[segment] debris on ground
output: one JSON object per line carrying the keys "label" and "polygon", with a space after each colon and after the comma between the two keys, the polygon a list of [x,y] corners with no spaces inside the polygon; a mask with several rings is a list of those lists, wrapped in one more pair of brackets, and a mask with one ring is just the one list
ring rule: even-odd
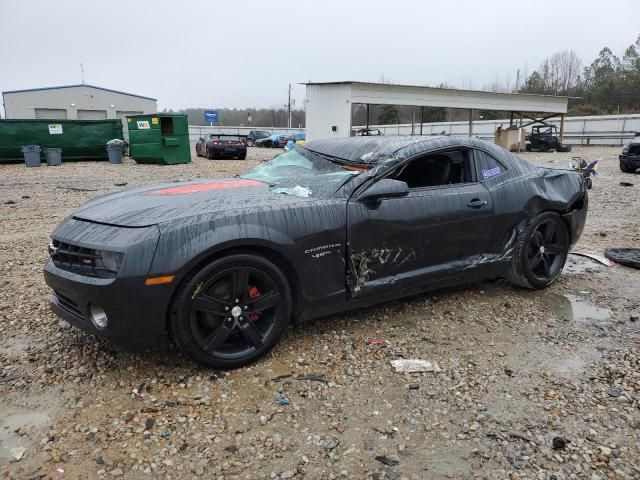
{"label": "debris on ground", "polygon": [[388,457],[386,456],[376,456],[375,459],[376,460],[381,463],[387,466],[395,466],[399,464],[399,461]]}
{"label": "debris on ground", "polygon": [[296,375],[295,379],[301,381],[312,381],[319,382],[328,383],[328,381],[323,374],[301,374],[297,376]]}
{"label": "debris on ground", "polygon": [[286,398],[282,396],[276,396],[274,399],[275,402],[281,405],[289,405],[289,399]]}
{"label": "debris on ground", "polygon": [[[581,252],[573,251],[569,254],[573,255],[586,257],[596,261],[604,265],[609,267],[613,265],[613,262],[607,258],[600,255],[586,252]],[[607,236],[601,234],[604,232],[600,232],[601,236]]]}
{"label": "debris on ground", "polygon": [[568,441],[566,440],[562,437],[554,437],[552,441],[552,446],[554,450],[563,450],[567,447]]}
{"label": "debris on ground", "polygon": [[409,373],[430,372],[442,372],[437,362],[418,359],[398,359],[391,361],[391,365],[395,368],[396,373],[400,373],[405,372]]}
{"label": "debris on ground", "polygon": [[609,259],[619,264],[633,268],[640,269],[640,248],[607,248],[605,251],[605,256]]}

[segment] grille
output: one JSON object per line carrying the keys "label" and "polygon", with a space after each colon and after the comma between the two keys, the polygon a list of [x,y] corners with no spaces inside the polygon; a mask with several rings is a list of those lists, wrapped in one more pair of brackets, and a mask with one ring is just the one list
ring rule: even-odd
{"label": "grille", "polygon": [[58,268],[87,276],[103,278],[110,278],[115,276],[115,273],[101,268],[102,255],[95,250],[67,243],[54,239],[49,246],[49,253],[54,263]]}
{"label": "grille", "polygon": [[70,312],[83,319],[82,313],[77,304],[70,299],[56,291],[54,291],[55,297],[56,295],[57,302],[61,307]]}

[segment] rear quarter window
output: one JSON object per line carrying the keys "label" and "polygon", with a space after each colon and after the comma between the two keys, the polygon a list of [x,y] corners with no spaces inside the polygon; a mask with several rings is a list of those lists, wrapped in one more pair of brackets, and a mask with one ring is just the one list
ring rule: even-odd
{"label": "rear quarter window", "polygon": [[478,175],[478,180],[483,181],[502,175],[507,170],[505,166],[494,157],[486,152],[479,150],[474,150],[474,157]]}

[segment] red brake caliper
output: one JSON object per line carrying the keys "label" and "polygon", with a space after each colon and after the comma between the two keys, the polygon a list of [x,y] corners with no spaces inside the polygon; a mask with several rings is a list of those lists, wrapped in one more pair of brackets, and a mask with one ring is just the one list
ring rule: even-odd
{"label": "red brake caliper", "polygon": [[[261,293],[255,285],[253,285],[249,287],[248,291],[248,295],[251,300],[255,299],[262,295],[261,294]],[[255,321],[259,320],[260,316],[260,313],[255,313],[250,315],[250,320]]]}

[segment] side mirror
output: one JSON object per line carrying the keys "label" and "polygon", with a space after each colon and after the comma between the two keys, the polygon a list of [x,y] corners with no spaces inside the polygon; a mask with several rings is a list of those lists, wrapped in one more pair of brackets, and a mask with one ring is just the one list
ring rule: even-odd
{"label": "side mirror", "polygon": [[359,201],[364,202],[370,202],[379,201],[386,198],[399,198],[407,196],[409,194],[410,190],[407,184],[402,181],[391,179],[382,179],[363,192],[358,198]]}
{"label": "side mirror", "polygon": [[199,140],[200,141],[204,142],[206,140],[202,137],[200,137]]}

